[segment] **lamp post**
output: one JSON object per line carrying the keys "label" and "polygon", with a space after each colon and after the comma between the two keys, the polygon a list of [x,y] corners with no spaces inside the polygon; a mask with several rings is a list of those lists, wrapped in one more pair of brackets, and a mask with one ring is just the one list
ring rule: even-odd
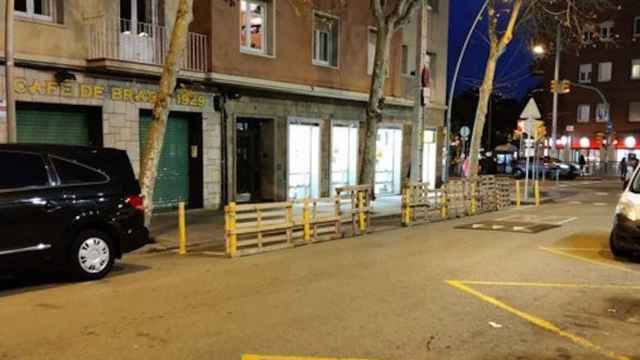
{"label": "lamp post", "polygon": [[448,180],[450,163],[450,146],[452,109],[452,105],[458,76],[460,68],[472,35],[481,19],[488,6],[488,2],[492,0],[486,0],[478,13],[475,20],[470,28],[458,58],[451,85],[447,107],[444,155],[444,168],[442,174],[442,180],[445,184]]}

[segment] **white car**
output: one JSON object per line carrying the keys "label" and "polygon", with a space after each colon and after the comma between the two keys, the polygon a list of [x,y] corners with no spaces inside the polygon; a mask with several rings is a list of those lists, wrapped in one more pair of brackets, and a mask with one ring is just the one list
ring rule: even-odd
{"label": "white car", "polygon": [[632,176],[621,197],[616,208],[613,229],[610,236],[610,248],[614,256],[621,257],[631,255],[635,252],[640,252],[640,166]]}

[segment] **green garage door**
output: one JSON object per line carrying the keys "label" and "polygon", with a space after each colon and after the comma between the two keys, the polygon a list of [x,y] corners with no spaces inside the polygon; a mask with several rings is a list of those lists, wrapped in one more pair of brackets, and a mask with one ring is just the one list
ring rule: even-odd
{"label": "green garage door", "polygon": [[[188,119],[170,114],[158,170],[158,175],[153,199],[156,209],[165,209],[177,207],[179,201],[188,201],[189,197],[189,126]],[[152,119],[150,114],[148,115],[141,115],[140,132],[140,140],[141,152],[145,145]]]}
{"label": "green garage door", "polygon": [[72,145],[90,145],[89,126],[89,120],[90,114],[87,112],[68,110],[37,110],[17,109],[17,132],[18,142],[23,143],[59,144]]}

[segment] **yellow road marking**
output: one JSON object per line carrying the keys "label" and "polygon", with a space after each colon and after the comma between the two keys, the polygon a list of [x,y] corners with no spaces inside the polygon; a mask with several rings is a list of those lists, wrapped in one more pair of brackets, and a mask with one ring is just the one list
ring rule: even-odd
{"label": "yellow road marking", "polygon": [[365,360],[367,359],[344,358],[328,358],[306,357],[300,357],[280,356],[258,355],[250,354],[246,354],[242,356],[242,360]]}
{"label": "yellow road marking", "polygon": [[595,248],[589,248],[569,247],[554,247],[551,249],[562,251],[569,251],[590,252],[610,252],[610,250],[609,249]]}
{"label": "yellow road marking", "polygon": [[466,285],[460,281],[450,280],[446,282],[451,286],[476,297],[501,309],[519,317],[541,328],[557,335],[568,339],[577,345],[605,356],[610,359],[623,360],[631,360],[629,357],[623,356],[602,348],[586,339],[563,330],[551,322],[524,312],[506,304],[492,297],[486,295]]}
{"label": "yellow road marking", "polygon": [[607,262],[590,259],[585,257],[573,254],[560,250],[554,248],[540,247],[540,249],[554,254],[571,258],[580,260],[594,264],[608,267],[617,269],[623,271],[633,273],[638,273],[638,271],[633,270],[624,266],[613,263],[609,263]]}
{"label": "yellow road marking", "polygon": [[458,282],[469,285],[479,285],[500,286],[523,287],[537,287],[560,288],[592,289],[605,289],[628,290],[640,290],[640,285],[603,285],[581,284],[559,283],[543,283],[521,282],[507,282],[485,281],[458,281]]}

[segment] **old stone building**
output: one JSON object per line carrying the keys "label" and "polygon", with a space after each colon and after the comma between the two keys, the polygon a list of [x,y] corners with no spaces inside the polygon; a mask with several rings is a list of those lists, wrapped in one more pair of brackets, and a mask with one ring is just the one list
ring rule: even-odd
{"label": "old stone building", "polygon": [[[351,2],[340,8],[331,1],[315,1],[313,8],[296,11],[287,0],[243,0],[231,7],[226,1],[194,1],[194,16],[170,118],[154,202],[160,207],[173,208],[178,200],[186,200],[190,207],[218,208],[224,201],[267,201],[306,196],[329,196],[336,186],[355,183],[362,124],[368,93],[376,32],[367,2]],[[150,114],[177,0],[21,0],[15,4],[16,67],[14,92],[17,99],[18,142],[58,143],[126,148],[137,172],[150,118]],[[434,184],[439,172],[440,145],[445,105],[448,20],[448,1],[433,1],[429,11],[421,12],[394,38],[385,94],[387,106],[379,134],[376,185],[380,194],[397,194],[410,168],[411,125],[422,64],[417,63],[421,35],[427,33],[432,83],[431,100],[426,108],[422,177]],[[0,141],[6,141],[6,120],[0,117]],[[422,29],[422,16],[426,16],[426,29]],[[1,86],[0,98],[4,99],[5,86]]]}

